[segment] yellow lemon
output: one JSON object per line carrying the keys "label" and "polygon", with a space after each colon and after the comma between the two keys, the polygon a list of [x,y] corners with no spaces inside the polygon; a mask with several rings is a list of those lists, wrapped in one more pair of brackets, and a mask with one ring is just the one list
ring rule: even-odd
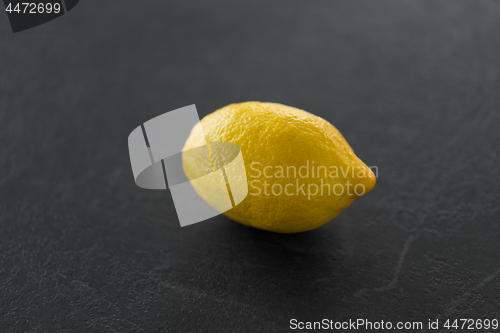
{"label": "yellow lemon", "polygon": [[[321,226],[334,218],[357,198],[371,191],[375,185],[376,178],[372,170],[357,157],[340,132],[326,120],[302,110],[276,103],[247,102],[226,106],[206,116],[192,130],[185,144],[183,152],[207,144],[213,149],[215,142],[234,143],[240,147],[245,166],[248,194],[243,201],[224,213],[230,219],[252,227],[282,233],[295,233],[314,229]],[[214,154],[210,154],[211,161],[207,163],[200,154],[183,155],[183,167],[187,177],[192,179],[218,169]],[[213,199],[216,194],[210,187],[197,185],[195,189],[202,198]],[[234,157],[235,152],[231,151],[226,154]],[[234,192],[242,190],[227,187]]]}

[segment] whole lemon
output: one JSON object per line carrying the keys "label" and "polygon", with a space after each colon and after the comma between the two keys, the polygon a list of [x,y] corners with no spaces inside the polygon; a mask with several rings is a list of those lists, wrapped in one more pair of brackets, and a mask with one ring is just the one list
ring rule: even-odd
{"label": "whole lemon", "polygon": [[[340,132],[326,120],[302,110],[276,103],[246,102],[226,106],[206,116],[192,130],[184,146],[184,151],[200,146],[205,143],[227,142],[236,144],[240,147],[245,166],[248,194],[243,201],[224,213],[230,219],[252,227],[282,233],[295,233],[314,229],[321,226],[334,218],[357,198],[372,190],[376,182],[376,178],[372,170],[357,157]],[[206,173],[210,166],[196,155],[189,158],[183,156],[183,167],[188,178],[192,179]],[[214,197],[213,192],[209,194],[206,186],[195,186],[195,189],[202,198]]]}

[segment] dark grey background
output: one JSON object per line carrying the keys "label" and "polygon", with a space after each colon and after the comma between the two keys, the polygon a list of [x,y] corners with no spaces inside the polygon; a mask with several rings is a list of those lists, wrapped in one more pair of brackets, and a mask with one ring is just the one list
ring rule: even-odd
{"label": "dark grey background", "polygon": [[[499,183],[500,3],[495,1],[404,1],[400,0],[330,1],[267,0],[263,1],[91,1],[83,1],[67,15],[28,31],[12,35],[5,14],[0,19],[0,321],[1,331],[56,332],[288,332],[291,317],[305,322],[327,318],[340,321],[361,318],[390,321],[459,318],[498,318],[500,305]],[[338,127],[363,161],[380,169],[376,188],[322,228],[302,234],[282,235],[251,229],[220,217],[181,229],[168,191],[144,191],[134,184],[128,155],[127,136],[137,125],[161,113],[196,102],[201,117],[229,103],[251,100],[270,101],[295,106],[320,115]]]}

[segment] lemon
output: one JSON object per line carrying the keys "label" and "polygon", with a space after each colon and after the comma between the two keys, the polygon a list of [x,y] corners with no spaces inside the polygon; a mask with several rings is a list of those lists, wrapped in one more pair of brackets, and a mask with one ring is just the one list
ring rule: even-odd
{"label": "lemon", "polygon": [[[230,219],[252,227],[280,233],[293,233],[306,231],[318,228],[334,218],[357,198],[372,190],[376,182],[376,177],[370,168],[357,157],[341,133],[327,121],[306,111],[276,103],[246,102],[226,106],[204,117],[192,130],[185,144],[183,151],[198,147],[207,142],[210,149],[217,142],[233,143],[240,146],[245,168],[248,194],[243,201],[224,213]],[[183,156],[183,168],[189,180],[218,168],[211,153],[211,162],[202,161],[201,155]],[[209,190],[209,186],[195,186],[195,190],[203,199],[214,198],[214,192]],[[227,187],[234,192],[235,188]]]}

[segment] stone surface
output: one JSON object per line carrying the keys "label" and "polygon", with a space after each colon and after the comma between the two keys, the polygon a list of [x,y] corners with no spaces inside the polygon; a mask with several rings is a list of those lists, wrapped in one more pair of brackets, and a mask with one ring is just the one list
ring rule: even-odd
{"label": "stone surface", "polygon": [[[11,34],[4,14],[0,19],[0,322],[1,331],[46,332],[160,332],[288,332],[290,319],[312,321],[327,318],[338,321],[361,318],[390,321],[460,318],[498,318],[500,305],[499,185],[500,99],[500,7],[496,1],[284,1],[91,1],[80,2],[69,14],[26,32]],[[362,160],[380,170],[375,191],[359,200],[324,227],[304,234],[282,235],[250,229],[221,216],[181,229],[168,191],[144,191],[133,183],[126,138],[137,125],[167,111],[195,103],[201,117],[226,104],[248,100],[271,101],[303,108],[332,122],[342,133]]]}

